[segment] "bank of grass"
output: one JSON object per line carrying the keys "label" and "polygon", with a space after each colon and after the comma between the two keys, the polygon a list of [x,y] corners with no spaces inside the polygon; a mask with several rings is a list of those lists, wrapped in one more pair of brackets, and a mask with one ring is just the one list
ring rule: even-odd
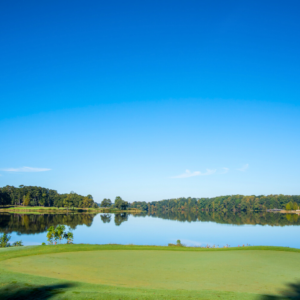
{"label": "bank of grass", "polygon": [[0,207],[0,212],[21,213],[25,212],[40,213],[38,212],[45,213],[53,213],[58,214],[56,213],[78,212],[90,212],[95,213],[93,212],[108,213],[139,213],[142,211],[134,208],[126,210],[120,210],[116,208],[80,208],[74,207],[70,208],[62,207],[54,207],[32,206],[8,206],[6,207]]}
{"label": "bank of grass", "polygon": [[265,294],[276,294],[279,289],[284,289],[286,283],[292,283],[299,279],[300,255],[300,249],[277,247],[251,247],[206,249],[206,248],[121,245],[53,245],[51,246],[34,246],[0,249],[0,298],[29,299],[47,298],[56,299],[212,299],[237,299],[246,300],[263,299]]}

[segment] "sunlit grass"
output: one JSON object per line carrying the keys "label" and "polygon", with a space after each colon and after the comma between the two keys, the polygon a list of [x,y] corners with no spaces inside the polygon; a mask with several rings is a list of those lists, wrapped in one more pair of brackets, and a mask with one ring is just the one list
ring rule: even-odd
{"label": "sunlit grass", "polygon": [[286,283],[293,282],[299,277],[300,257],[300,249],[277,247],[251,247],[206,249],[206,248],[121,245],[58,245],[56,246],[34,246],[0,250],[0,284],[3,288],[11,285],[9,289],[19,289],[26,294],[31,288],[43,292],[60,289],[61,293],[53,294],[53,299],[60,299],[61,294],[73,299],[136,299],[260,299],[262,294],[276,293],[279,288],[284,288]]}

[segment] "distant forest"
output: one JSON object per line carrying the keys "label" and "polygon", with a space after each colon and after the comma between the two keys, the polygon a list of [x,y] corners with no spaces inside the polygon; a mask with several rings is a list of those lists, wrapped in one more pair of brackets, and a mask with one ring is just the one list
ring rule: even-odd
{"label": "distant forest", "polygon": [[[101,206],[106,207],[115,207],[124,210],[128,208],[136,208],[152,214],[160,212],[164,213],[169,212],[179,212],[184,211],[188,212],[213,211],[230,212],[253,211],[261,211],[269,209],[279,209],[294,210],[299,209],[300,203],[300,196],[296,195],[283,195],[279,195],[257,196],[232,195],[209,198],[183,198],[169,199],[158,201],[147,202],[143,201],[137,201],[130,203],[125,201],[120,197],[116,197],[114,205],[109,199],[105,199],[101,202]],[[97,208],[98,204],[94,201],[92,195],[83,196],[72,192],[65,194],[60,194],[55,190],[34,186],[28,186],[20,185],[19,187],[7,186],[0,188],[0,205],[15,205],[34,206],[57,207],[71,207],[86,208],[93,207]]]}
{"label": "distant forest", "polygon": [[210,198],[185,198],[169,199],[158,201],[148,202],[136,201],[131,204],[131,208],[137,208],[151,213],[160,212],[164,212],[188,211],[192,212],[203,211],[220,211],[225,212],[230,211],[234,212],[245,211],[260,211],[268,209],[274,209],[276,208],[281,209],[294,210],[299,209],[300,203],[300,196],[283,195],[270,195],[266,196],[262,195],[258,196],[250,195],[252,196],[234,195],[222,196]]}
{"label": "distant forest", "polygon": [[92,195],[83,196],[72,192],[65,194],[60,194],[55,190],[34,186],[28,186],[20,185],[19,187],[7,186],[0,188],[0,205],[14,205],[33,206],[58,207],[76,207],[80,208],[99,207],[94,201]]}

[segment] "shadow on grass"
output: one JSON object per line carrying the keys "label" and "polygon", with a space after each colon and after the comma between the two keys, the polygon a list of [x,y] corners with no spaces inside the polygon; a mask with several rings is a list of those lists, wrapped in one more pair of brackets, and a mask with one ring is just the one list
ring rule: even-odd
{"label": "shadow on grass", "polygon": [[58,294],[63,294],[67,291],[65,289],[76,286],[73,284],[68,283],[64,284],[60,284],[44,286],[38,286],[27,284],[19,285],[15,283],[11,283],[13,284],[7,285],[0,289],[0,299],[11,300],[24,299],[28,300],[39,299],[49,299],[54,296]]}
{"label": "shadow on grass", "polygon": [[282,294],[281,296],[277,296],[265,295],[260,299],[263,300],[300,300],[300,282],[298,282],[296,283],[290,284],[288,285],[286,290],[281,293]]}

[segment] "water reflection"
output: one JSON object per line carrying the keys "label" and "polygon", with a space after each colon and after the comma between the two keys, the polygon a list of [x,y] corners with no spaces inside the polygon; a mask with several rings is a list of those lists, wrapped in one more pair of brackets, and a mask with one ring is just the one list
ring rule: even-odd
{"label": "water reflection", "polygon": [[96,214],[83,214],[85,213],[75,214],[70,213],[68,214],[14,214],[2,213],[0,216],[0,232],[4,232],[8,233],[17,232],[17,234],[32,234],[45,232],[51,226],[55,226],[61,224],[69,226],[72,229],[76,229],[77,225],[85,225],[90,227]]}
{"label": "water reflection", "polygon": [[115,214],[115,219],[114,217],[115,224],[116,226],[120,226],[123,222],[128,221],[128,214],[126,213],[117,213],[119,214]]}
{"label": "water reflection", "polygon": [[[298,214],[288,214],[265,212],[208,212],[210,211],[190,212],[181,211],[173,212],[167,212],[159,211],[151,214],[150,216],[164,219],[180,221],[181,222],[194,222],[198,221],[205,222],[213,222],[223,224],[243,225],[247,224],[252,225],[266,225],[277,226],[296,225],[300,225],[300,219]],[[135,215],[137,216],[143,216],[142,215]]]}
{"label": "water reflection", "polygon": [[109,214],[101,214],[100,217],[103,223],[110,223],[111,219],[111,215]]}
{"label": "water reflection", "polygon": [[[300,217],[296,214],[286,214],[262,212],[242,212],[236,213],[208,212],[204,212],[195,213],[191,212],[156,212],[152,214],[136,214],[132,216],[139,218],[147,216],[157,218],[185,222],[212,222],[222,224],[247,225],[266,225],[277,226],[300,225]],[[85,225],[89,227],[92,225],[94,219],[98,214],[77,213],[61,214],[18,214],[0,213],[0,232],[23,234],[32,234],[45,232],[51,226],[55,226],[59,224],[66,225],[75,230],[78,225]],[[119,226],[124,222],[128,221],[129,214],[125,213],[118,213],[116,214],[100,214],[100,218],[103,223],[106,224],[110,223],[113,217],[115,226]]]}

